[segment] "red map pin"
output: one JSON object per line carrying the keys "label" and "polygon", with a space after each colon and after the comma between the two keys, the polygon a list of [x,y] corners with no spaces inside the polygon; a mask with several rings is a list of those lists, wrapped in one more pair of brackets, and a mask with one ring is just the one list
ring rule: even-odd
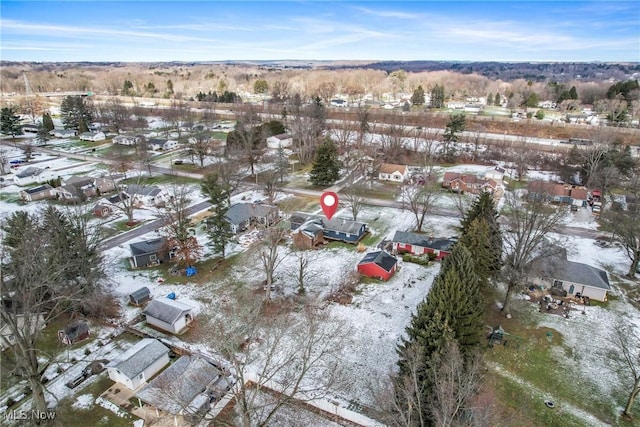
{"label": "red map pin", "polygon": [[337,209],[338,205],[338,195],[333,192],[324,192],[320,199],[320,203],[323,211],[326,217],[330,220],[335,213]]}

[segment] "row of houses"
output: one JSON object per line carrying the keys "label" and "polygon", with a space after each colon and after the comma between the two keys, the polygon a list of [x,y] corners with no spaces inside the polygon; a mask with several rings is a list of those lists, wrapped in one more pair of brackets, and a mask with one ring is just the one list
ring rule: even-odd
{"label": "row of houses", "polygon": [[[115,190],[116,186],[113,180],[102,178],[79,176],[73,176],[64,180],[62,185],[56,187],[46,184],[23,190],[19,194],[21,199],[25,201],[33,201],[51,199],[58,199],[72,201],[85,200],[89,198],[109,193]],[[58,179],[56,177],[50,179]]]}

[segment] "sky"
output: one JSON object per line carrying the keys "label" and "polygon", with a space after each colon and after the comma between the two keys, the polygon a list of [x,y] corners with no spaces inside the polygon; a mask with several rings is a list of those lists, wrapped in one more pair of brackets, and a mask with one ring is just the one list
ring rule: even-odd
{"label": "sky", "polygon": [[143,0],[126,2],[110,1],[23,1],[1,0],[0,5],[0,59],[11,61],[123,61],[128,62],[183,61],[302,60],[395,60],[628,62],[640,61],[640,1],[547,1],[368,1],[181,1]]}

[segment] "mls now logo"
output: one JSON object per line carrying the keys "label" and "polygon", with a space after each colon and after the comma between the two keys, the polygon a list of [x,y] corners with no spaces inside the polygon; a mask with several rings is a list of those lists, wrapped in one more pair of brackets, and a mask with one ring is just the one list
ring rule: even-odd
{"label": "mls now logo", "polygon": [[34,410],[30,411],[24,410],[14,410],[6,412],[4,416],[5,420],[25,420],[29,419],[40,420],[53,420],[56,415],[55,411],[46,411]]}

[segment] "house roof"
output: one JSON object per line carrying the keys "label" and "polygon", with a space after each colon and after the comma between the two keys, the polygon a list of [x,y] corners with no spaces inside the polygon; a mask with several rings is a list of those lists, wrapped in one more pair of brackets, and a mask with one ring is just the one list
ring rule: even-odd
{"label": "house roof", "polygon": [[[141,389],[136,395],[141,400],[173,415],[179,414],[182,409],[189,408],[188,412],[195,412],[203,402],[202,396],[206,394],[207,388],[222,375],[217,368],[203,359],[193,356],[182,356],[176,361]],[[170,386],[170,391],[166,390]]]}
{"label": "house roof", "polygon": [[82,187],[82,186],[91,185],[95,182],[95,178],[82,176],[73,176],[69,178],[64,180],[64,185],[72,185]]}
{"label": "house roof", "polygon": [[183,303],[166,298],[159,298],[151,301],[143,311],[142,313],[169,324],[172,324],[178,320],[184,314],[193,310],[193,308]]}
{"label": "house roof", "polygon": [[53,189],[52,185],[47,184],[43,184],[45,185],[42,185],[24,190],[23,191],[28,194],[35,194],[44,191],[48,191]]}
{"label": "house roof", "polygon": [[117,194],[110,197],[106,199],[109,203],[115,204],[121,202],[122,200],[126,200],[130,198],[129,197],[126,193],[122,192],[119,194]]}
{"label": "house roof", "polygon": [[302,212],[295,212],[290,216],[289,220],[294,230],[304,226],[305,229],[312,230],[311,225],[315,223],[315,226],[322,227],[322,230],[339,232],[351,234],[359,234],[362,226],[366,226],[366,223],[355,221],[345,218],[335,217],[330,220],[323,216],[310,214]]}
{"label": "house roof", "polygon": [[278,209],[275,206],[259,204],[245,203],[238,203],[230,206],[225,215],[225,219],[232,224],[238,225],[252,218],[258,218],[265,217]]}
{"label": "house roof", "polygon": [[585,264],[566,260],[561,257],[557,257],[550,261],[547,260],[536,263],[537,271],[544,276],[553,278],[557,280],[576,283],[595,288],[610,290],[610,286],[607,274],[604,270]]}
{"label": "house roof", "polygon": [[129,378],[134,378],[144,371],[148,367],[164,355],[168,353],[169,349],[158,340],[149,338],[144,338],[117,358],[111,362],[108,366],[116,369],[125,375]]}
{"label": "house roof", "polygon": [[136,256],[153,253],[159,252],[167,248],[167,243],[166,239],[161,237],[161,238],[132,243],[129,245],[132,256]]}
{"label": "house roof", "polygon": [[138,289],[130,294],[129,296],[135,300],[138,300],[142,298],[146,297],[150,295],[150,291],[148,287],[143,287],[139,289]]}
{"label": "house roof", "polygon": [[32,176],[36,176],[42,173],[43,169],[35,167],[28,167],[24,169],[23,169],[18,173],[15,176],[19,178],[23,178]]}
{"label": "house roof", "polygon": [[362,227],[367,224],[360,222],[338,217],[335,217],[330,220],[324,217],[320,217],[324,230],[334,231],[339,232],[351,234],[359,234]]}
{"label": "house roof", "polygon": [[398,172],[404,175],[408,172],[408,166],[406,165],[393,164],[383,163],[380,167],[379,173],[392,174],[396,172]]}
{"label": "house roof", "polygon": [[165,139],[155,138],[151,138],[146,142],[150,145],[163,145],[169,140]]}
{"label": "house roof", "polygon": [[456,242],[456,240],[447,238],[438,238],[428,237],[424,235],[410,232],[400,231],[396,231],[392,241],[395,243],[404,243],[437,250],[450,251],[452,247]]}
{"label": "house roof", "polygon": [[89,327],[87,323],[83,320],[78,320],[71,323],[65,327],[64,332],[67,336],[72,343],[76,338],[89,331]]}
{"label": "house roof", "polygon": [[292,137],[291,135],[284,133],[283,134],[273,135],[272,138],[275,138],[279,140],[284,140],[291,139]]}
{"label": "house roof", "polygon": [[397,259],[385,251],[368,252],[363,259],[357,264],[360,265],[373,263],[379,266],[386,271],[390,272],[397,263]]}
{"label": "house roof", "polygon": [[134,194],[153,197],[160,193],[161,189],[158,187],[149,185],[145,185],[129,184],[126,188],[127,194]]}

